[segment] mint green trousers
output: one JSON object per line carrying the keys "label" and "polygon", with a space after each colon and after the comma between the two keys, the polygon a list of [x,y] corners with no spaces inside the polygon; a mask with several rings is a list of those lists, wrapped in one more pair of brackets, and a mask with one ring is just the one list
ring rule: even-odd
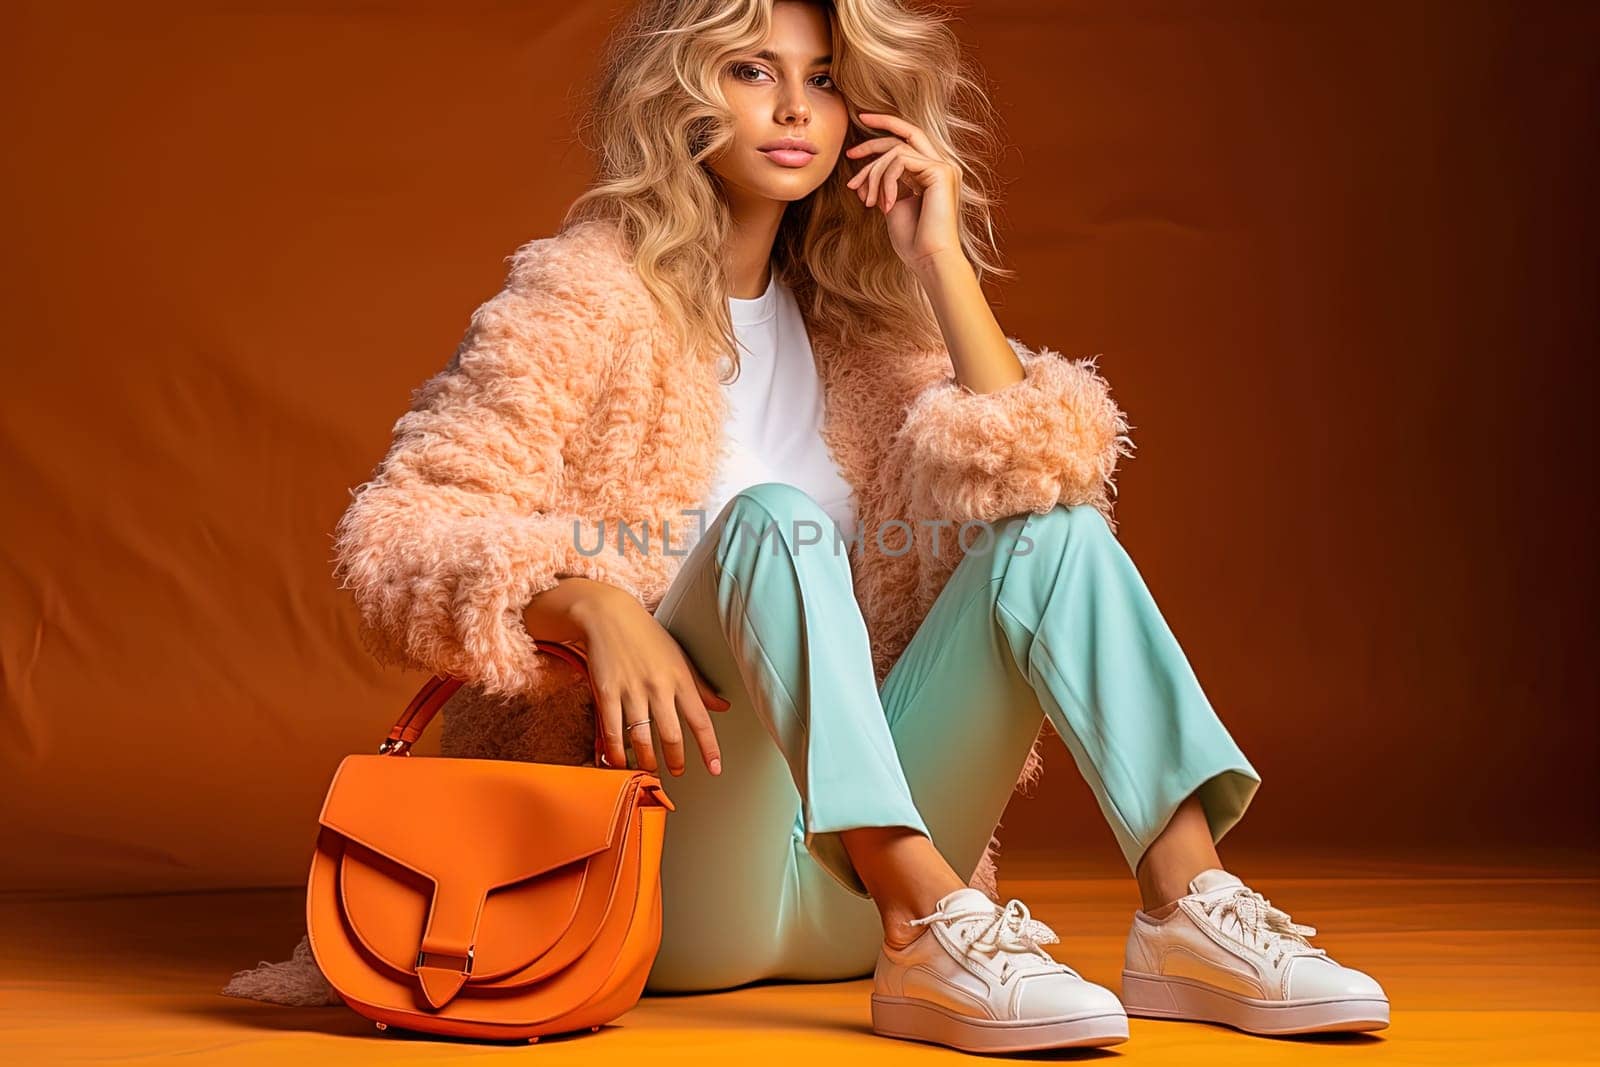
{"label": "mint green trousers", "polygon": [[[1095,508],[1074,506],[1012,516],[965,536],[970,547],[881,687],[875,681],[866,626],[855,598],[846,545],[834,546],[832,519],[812,497],[793,485],[769,481],[743,490],[707,525],[654,615],[732,708],[711,714],[723,760],[722,774],[710,775],[691,733],[685,728],[686,771],[672,777],[656,740],[656,763],[676,810],[669,814],[662,857],[663,935],[645,992],[709,991],[764,979],[835,980],[870,975],[882,938],[882,922],[839,837],[839,831],[864,826],[905,826],[924,832],[963,878],[975,871],[1046,717],[1091,788],[1131,870],[1183,800],[1197,790],[1215,841],[1239,821],[1261,781],[1212,708],[1128,554]],[[956,551],[954,526],[941,531],[942,551]],[[902,544],[903,531],[883,534],[892,551]],[[862,545],[878,551],[870,529]]]}

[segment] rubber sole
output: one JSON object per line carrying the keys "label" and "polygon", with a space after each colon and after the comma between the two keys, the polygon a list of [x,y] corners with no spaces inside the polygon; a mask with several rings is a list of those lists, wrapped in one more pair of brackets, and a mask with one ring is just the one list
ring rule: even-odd
{"label": "rubber sole", "polygon": [[1120,1012],[1065,1017],[1045,1020],[1007,1021],[981,1020],[957,1015],[919,1000],[873,995],[871,1000],[873,1031],[884,1036],[939,1044],[970,1052],[1012,1052],[1058,1048],[1104,1046],[1127,1041],[1129,1034],[1127,1016]]}
{"label": "rubber sole", "polygon": [[1121,999],[1129,1016],[1220,1023],[1252,1034],[1279,1035],[1324,1032],[1357,1032],[1383,1029],[1390,1024],[1390,1005],[1386,998],[1327,998],[1290,1001],[1265,1001],[1219,990],[1189,979],[1147,975],[1123,970]]}

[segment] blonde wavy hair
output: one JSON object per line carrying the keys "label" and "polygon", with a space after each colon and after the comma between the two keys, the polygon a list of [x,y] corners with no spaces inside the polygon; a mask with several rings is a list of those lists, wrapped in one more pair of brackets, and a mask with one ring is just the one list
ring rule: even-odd
{"label": "blonde wavy hair", "polygon": [[[568,211],[561,228],[596,218],[620,223],[642,280],[691,356],[709,352],[728,357],[736,374],[739,359],[727,303],[729,286],[720,252],[732,227],[717,175],[707,164],[732,138],[732,112],[721,89],[721,75],[735,54],[758,48],[771,27],[773,0],[641,0],[609,38],[596,87],[579,125],[580,139],[596,158],[597,178]],[[885,133],[855,121],[857,111],[894,113],[917,125],[961,171],[960,236],[962,247],[979,276],[1013,274],[999,264],[994,233],[994,158],[998,152],[997,122],[977,70],[969,66],[944,13],[912,8],[899,0],[810,0],[824,9],[832,31],[832,75],[852,114],[844,148]],[[815,191],[787,208],[774,244],[774,271],[796,295],[810,331],[847,346],[893,337],[895,343],[931,347],[943,342],[935,315],[921,287],[895,254],[882,221],[865,218],[842,155],[834,171]]]}

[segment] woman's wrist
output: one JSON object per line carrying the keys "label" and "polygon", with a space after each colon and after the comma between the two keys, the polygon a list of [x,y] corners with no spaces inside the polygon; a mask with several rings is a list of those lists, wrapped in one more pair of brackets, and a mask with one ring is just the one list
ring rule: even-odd
{"label": "woman's wrist", "polygon": [[536,595],[524,609],[523,618],[526,631],[537,640],[556,641],[587,641],[597,610],[604,610],[604,601],[610,596],[622,593],[617,587],[581,576],[562,578],[555,586]]}
{"label": "woman's wrist", "polygon": [[567,608],[567,616],[570,623],[575,629],[579,638],[586,640],[592,632],[597,617],[610,607],[608,601],[612,596],[621,594],[621,590],[606,583],[584,578],[576,580],[581,584],[575,588],[573,597]]}
{"label": "woman's wrist", "polygon": [[931,297],[934,290],[943,285],[963,283],[969,279],[976,282],[976,273],[970,261],[958,245],[921,257],[907,267]]}

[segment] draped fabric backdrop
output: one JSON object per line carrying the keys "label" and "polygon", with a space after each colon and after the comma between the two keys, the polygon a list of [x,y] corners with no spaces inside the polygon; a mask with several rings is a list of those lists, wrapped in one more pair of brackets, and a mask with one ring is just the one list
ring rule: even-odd
{"label": "draped fabric backdrop", "polygon": [[[991,0],[957,6],[959,30],[988,69],[1011,143],[1003,247],[1019,277],[992,290],[1006,332],[1075,355],[1099,354],[1140,449],[1120,473],[1119,529],[1217,708],[1265,778],[1252,810],[1224,846],[1494,853],[1501,844],[1592,849],[1596,842],[1594,367],[1597,345],[1595,8],[1575,3]],[[371,750],[423,677],[376,667],[359,645],[353,606],[330,578],[330,532],[353,487],[368,476],[413,388],[448,360],[474,307],[496,291],[515,246],[551,231],[589,172],[572,123],[616,3],[51,4],[12,2],[3,17],[5,386],[0,421],[0,889],[159,889],[291,885],[304,879],[324,786],[342,754]],[[1002,857],[1046,848],[1114,867],[1115,846],[1064,746],[1052,738],[1042,789],[1008,809]]]}

